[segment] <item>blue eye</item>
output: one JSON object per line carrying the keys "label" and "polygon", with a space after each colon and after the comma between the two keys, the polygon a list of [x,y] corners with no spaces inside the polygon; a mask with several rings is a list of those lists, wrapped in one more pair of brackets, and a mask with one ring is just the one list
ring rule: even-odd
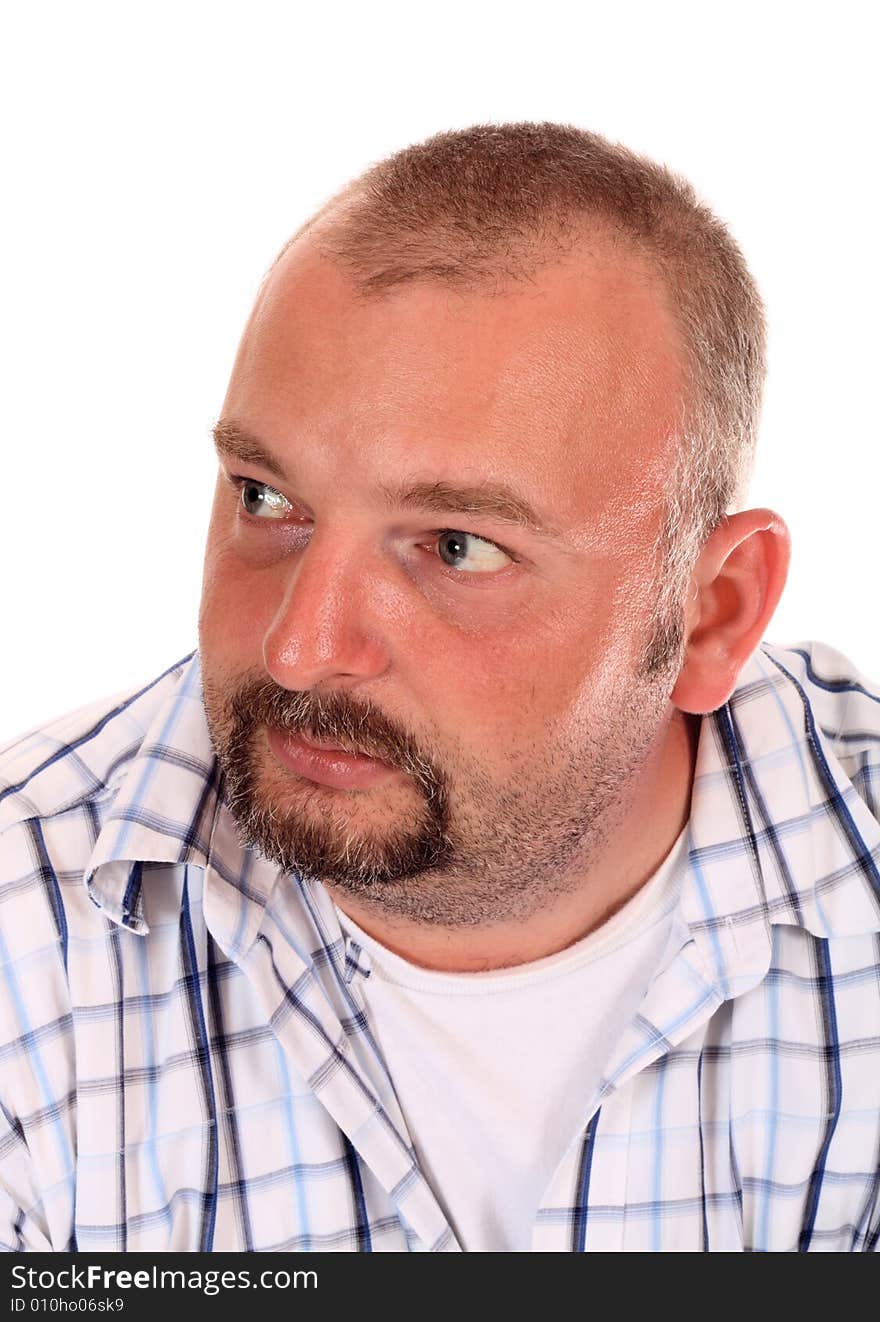
{"label": "blue eye", "polygon": [[251,517],[273,519],[283,518],[292,508],[289,502],[280,492],[268,485],[251,479],[239,479],[241,505]]}
{"label": "blue eye", "polygon": [[470,573],[482,573],[500,570],[512,562],[511,557],[494,543],[470,533],[454,530],[444,530],[438,537],[438,553],[442,561],[450,567]]}

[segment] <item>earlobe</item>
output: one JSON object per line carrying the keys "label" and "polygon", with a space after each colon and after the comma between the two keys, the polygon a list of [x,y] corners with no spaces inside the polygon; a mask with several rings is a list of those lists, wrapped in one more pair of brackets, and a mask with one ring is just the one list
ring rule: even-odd
{"label": "earlobe", "polygon": [[694,570],[692,582],[696,590],[686,608],[686,650],[684,664],[669,700],[682,711],[701,715],[725,704],[733,690],[743,667],[760,644],[784,588],[790,560],[790,534],[783,518],[769,509],[743,511],[726,517],[708,540]]}

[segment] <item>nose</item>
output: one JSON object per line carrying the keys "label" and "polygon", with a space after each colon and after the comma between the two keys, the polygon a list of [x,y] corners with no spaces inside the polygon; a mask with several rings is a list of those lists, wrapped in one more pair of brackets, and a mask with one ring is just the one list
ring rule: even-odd
{"label": "nose", "polygon": [[332,541],[316,530],[305,548],[300,550],[284,584],[283,598],[263,641],[263,658],[267,671],[279,685],[292,690],[306,690],[319,687],[352,687],[383,674],[389,664],[388,652],[378,629],[379,620],[371,617],[370,602],[376,600],[376,565],[370,565],[362,547],[344,545],[336,535]]}

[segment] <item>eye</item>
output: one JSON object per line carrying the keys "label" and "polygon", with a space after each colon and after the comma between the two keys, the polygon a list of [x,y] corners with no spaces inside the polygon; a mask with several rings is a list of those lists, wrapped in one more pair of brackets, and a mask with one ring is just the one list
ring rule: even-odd
{"label": "eye", "polygon": [[290,503],[280,492],[268,485],[252,479],[236,478],[233,483],[239,487],[241,507],[252,517],[264,519],[280,519],[293,509]]}
{"label": "eye", "polygon": [[485,573],[499,570],[512,563],[512,558],[496,544],[470,533],[454,530],[444,530],[438,536],[437,543],[438,553],[442,561],[451,568],[470,573]]}

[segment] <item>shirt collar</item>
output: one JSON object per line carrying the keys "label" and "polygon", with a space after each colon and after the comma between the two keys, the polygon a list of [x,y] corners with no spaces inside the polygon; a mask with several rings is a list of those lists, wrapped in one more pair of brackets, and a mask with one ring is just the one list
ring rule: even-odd
{"label": "shirt collar", "polygon": [[205,868],[217,802],[218,767],[208,733],[202,698],[199,657],[196,652],[185,666],[176,684],[158,707],[134,756],[129,762],[111,806],[107,812],[84,874],[89,897],[108,917],[141,935],[149,930],[144,913],[142,879],[144,869],[157,864],[191,864]]}
{"label": "shirt collar", "polygon": [[[780,925],[800,927],[822,939],[880,931],[880,824],[858,793],[819,722],[818,703],[829,704],[829,691],[812,669],[810,652],[764,645],[746,663],[729,702],[702,720],[689,825],[689,855],[678,917],[711,980],[726,998],[765,971],[769,963],[772,926]],[[843,683],[832,701],[835,725],[841,729],[846,700]],[[880,735],[880,702],[872,714]]]}
{"label": "shirt collar", "polygon": [[[820,938],[880,931],[880,826],[838,760],[814,710],[815,698],[832,701],[811,668],[809,652],[763,644],[744,667],[730,701],[701,721],[688,834],[688,864],[674,926],[682,944],[693,941],[712,982],[729,996],[744,978],[752,980],[769,961],[770,929],[775,924],[797,924]],[[204,713],[198,652],[158,710],[128,769],[96,842],[84,877],[90,897],[109,917],[141,935],[149,930],[144,905],[144,877],[151,865],[184,864],[205,869],[205,918],[211,932],[231,958],[242,959],[259,931],[267,904],[282,873],[242,842],[219,790],[220,780]],[[299,892],[305,950],[334,951],[344,963],[347,945],[324,887],[289,877]],[[880,703],[875,730],[880,736]]]}
{"label": "shirt collar", "polygon": [[[85,872],[85,885],[92,902],[114,921],[143,937],[149,933],[149,869],[168,864],[199,868],[205,875],[201,890],[207,928],[230,959],[242,960],[261,928],[270,897],[284,874],[255,850],[243,844],[221,791],[221,777],[206,722],[198,651],[187,664],[173,690],[156,711],[138,751],[131,760],[97,838]],[[293,877],[302,902],[293,909],[302,916],[299,932],[286,930],[293,943],[301,944],[303,968],[321,958],[338,956],[344,969],[348,949],[325,888]]]}

